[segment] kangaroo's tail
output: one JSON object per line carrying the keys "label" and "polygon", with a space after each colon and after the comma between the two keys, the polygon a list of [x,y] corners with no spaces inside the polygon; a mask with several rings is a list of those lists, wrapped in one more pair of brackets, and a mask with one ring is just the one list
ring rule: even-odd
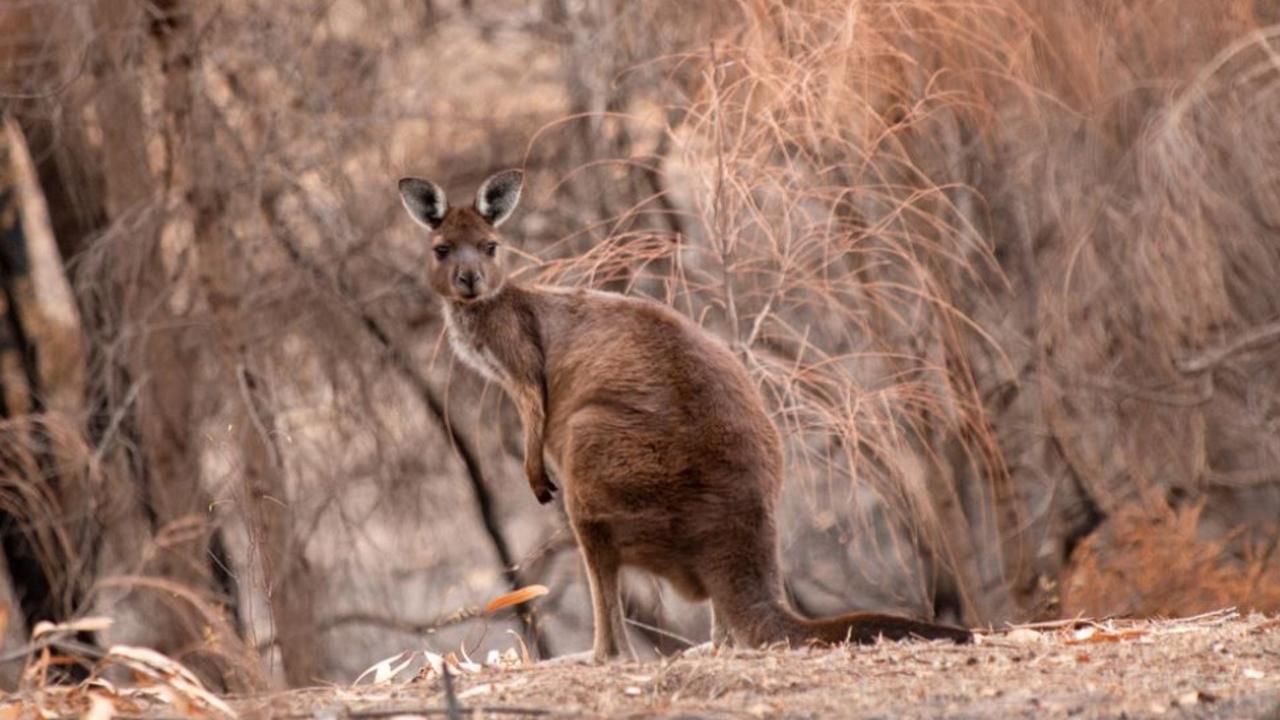
{"label": "kangaroo's tail", "polygon": [[750,562],[726,562],[715,565],[703,578],[717,619],[725,622],[735,640],[746,645],[759,646],[776,642],[789,641],[794,645],[856,643],[872,643],[881,637],[892,640],[915,638],[930,640],[942,639],[964,644],[972,642],[974,636],[968,629],[930,623],[887,614],[853,613],[822,619],[805,619],[796,614],[783,599],[784,594],[771,534],[757,533],[744,539],[742,545]]}
{"label": "kangaroo's tail", "polygon": [[851,613],[831,618],[808,620],[796,617],[791,619],[788,635],[792,641],[826,644],[849,642],[864,644],[874,642],[880,637],[891,640],[915,638],[929,640],[949,640],[959,644],[972,643],[973,636],[969,629],[920,621],[892,615],[868,613]]}
{"label": "kangaroo's tail", "polygon": [[949,640],[962,645],[973,641],[973,633],[967,629],[915,620],[894,615],[871,613],[851,613],[829,618],[807,619],[800,617],[779,599],[757,597],[755,602],[746,603],[720,602],[717,607],[723,608],[730,628],[736,639],[748,645],[757,646],[784,641],[797,645],[820,644],[831,645],[851,642],[862,644],[874,643],[880,637],[891,640],[908,639]]}

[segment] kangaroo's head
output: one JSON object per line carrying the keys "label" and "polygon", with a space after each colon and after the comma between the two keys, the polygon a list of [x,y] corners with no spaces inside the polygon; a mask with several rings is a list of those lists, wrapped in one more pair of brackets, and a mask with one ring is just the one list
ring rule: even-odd
{"label": "kangaroo's head", "polygon": [[444,191],[436,183],[416,178],[404,178],[399,181],[399,189],[404,206],[412,218],[430,231],[429,237],[432,245],[428,271],[429,283],[435,292],[448,301],[467,303],[491,297],[500,290],[505,279],[505,273],[497,258],[502,239],[496,228],[509,217],[519,201],[524,174],[518,170],[507,170],[491,176],[482,183],[472,206],[449,207]]}

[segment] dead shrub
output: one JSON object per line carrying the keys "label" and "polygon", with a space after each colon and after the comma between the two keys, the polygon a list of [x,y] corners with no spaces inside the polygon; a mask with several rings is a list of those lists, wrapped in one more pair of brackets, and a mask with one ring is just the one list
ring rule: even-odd
{"label": "dead shrub", "polygon": [[1204,538],[1200,531],[1203,502],[1175,509],[1166,506],[1155,510],[1131,507],[1112,519],[1077,547],[1061,581],[1063,616],[1179,617],[1227,607],[1266,613],[1280,611],[1280,555],[1274,538],[1262,540],[1238,531],[1219,538]]}

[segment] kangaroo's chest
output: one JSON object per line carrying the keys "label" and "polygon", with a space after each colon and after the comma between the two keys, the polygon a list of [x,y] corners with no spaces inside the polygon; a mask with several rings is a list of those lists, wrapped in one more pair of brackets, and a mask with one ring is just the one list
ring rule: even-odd
{"label": "kangaroo's chest", "polygon": [[508,373],[491,346],[478,330],[476,321],[470,315],[450,309],[445,314],[448,338],[455,355],[464,363],[489,380],[505,384],[508,378]]}

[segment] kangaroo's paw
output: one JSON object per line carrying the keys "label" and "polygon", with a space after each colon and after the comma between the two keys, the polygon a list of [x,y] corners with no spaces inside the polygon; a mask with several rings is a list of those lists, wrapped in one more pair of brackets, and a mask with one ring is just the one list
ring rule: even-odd
{"label": "kangaroo's paw", "polygon": [[536,498],[540,504],[548,504],[554,499],[554,493],[559,489],[550,479],[544,475],[539,481],[530,481],[530,486]]}

